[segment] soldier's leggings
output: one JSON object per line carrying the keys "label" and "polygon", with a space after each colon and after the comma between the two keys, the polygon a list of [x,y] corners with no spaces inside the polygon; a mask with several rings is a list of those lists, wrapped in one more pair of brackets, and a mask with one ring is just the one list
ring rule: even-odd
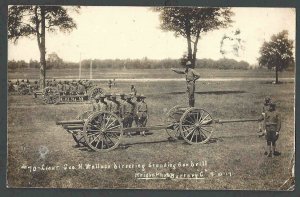
{"label": "soldier's leggings", "polygon": [[132,113],[126,113],[124,114],[123,127],[126,128],[132,127],[133,117]]}
{"label": "soldier's leggings", "polygon": [[187,93],[189,102],[189,106],[192,107],[194,107],[195,103],[194,93],[195,91],[195,83],[192,81],[188,82],[187,83]]}

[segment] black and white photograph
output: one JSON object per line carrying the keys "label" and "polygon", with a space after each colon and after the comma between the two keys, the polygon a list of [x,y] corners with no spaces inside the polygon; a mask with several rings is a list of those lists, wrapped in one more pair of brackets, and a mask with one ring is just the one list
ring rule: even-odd
{"label": "black and white photograph", "polygon": [[7,158],[6,188],[59,188],[82,189],[139,189],[162,190],[222,190],[295,191],[295,129],[296,9],[287,7],[221,7],[171,6],[153,7],[115,6],[9,5],[7,21],[8,48],[7,77]]}

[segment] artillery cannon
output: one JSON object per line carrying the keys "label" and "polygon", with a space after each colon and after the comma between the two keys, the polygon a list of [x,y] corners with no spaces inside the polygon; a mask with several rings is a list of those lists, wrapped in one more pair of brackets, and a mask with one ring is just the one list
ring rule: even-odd
{"label": "artillery cannon", "polygon": [[97,94],[104,93],[104,91],[101,87],[97,86],[95,86],[89,87],[89,88],[85,94],[78,94],[77,92],[74,94],[69,94],[67,95],[63,93],[65,92],[59,91],[56,87],[50,86],[49,86],[40,91],[35,91],[34,94],[34,98],[38,98],[37,97],[39,94],[41,96],[44,103],[47,104],[69,103],[87,102],[94,98]]}
{"label": "artillery cannon", "polygon": [[160,130],[164,129],[172,139],[176,140],[178,139],[182,139],[189,144],[202,144],[208,142],[215,130],[215,124],[236,122],[260,121],[262,119],[246,119],[224,120],[214,119],[209,112],[201,108],[176,106],[170,109],[163,125],[159,125],[143,127],[129,128],[123,128],[122,120],[115,114],[107,111],[96,111],[98,112],[88,111],[83,113],[74,120],[64,121],[57,121],[56,125],[62,125],[65,130],[72,134],[75,141],[80,144],[88,147],[95,151],[109,151],[117,148],[121,141],[124,133],[129,132],[141,132],[147,130]]}

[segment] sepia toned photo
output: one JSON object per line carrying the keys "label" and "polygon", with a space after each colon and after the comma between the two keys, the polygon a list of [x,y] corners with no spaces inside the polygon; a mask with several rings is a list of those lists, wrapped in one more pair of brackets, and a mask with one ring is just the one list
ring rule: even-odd
{"label": "sepia toned photo", "polygon": [[295,191],[295,80],[296,62],[295,51],[296,29],[296,8],[240,7],[140,7],[8,5],[8,13],[7,118],[8,154],[6,183],[8,188],[62,188],[85,189],[153,189],[176,190],[236,190]]}

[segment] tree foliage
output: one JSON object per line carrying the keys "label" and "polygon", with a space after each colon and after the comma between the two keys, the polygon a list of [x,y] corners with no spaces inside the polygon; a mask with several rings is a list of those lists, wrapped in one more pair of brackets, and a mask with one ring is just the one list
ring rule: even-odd
{"label": "tree foliage", "polygon": [[[45,57],[46,53],[46,44],[45,37],[46,31],[53,32],[58,31],[65,32],[69,32],[76,27],[74,20],[69,16],[68,9],[70,9],[60,6],[41,6],[37,5],[27,6],[22,6],[16,5],[9,7],[8,18],[8,39],[15,43],[22,37],[36,37],[38,46],[40,53],[40,73],[41,87],[45,86],[45,79],[46,71],[45,73],[46,65],[46,61]],[[77,12],[79,11],[79,7],[73,7],[73,10]]]}
{"label": "tree foliage", "polygon": [[278,83],[278,71],[282,71],[286,69],[291,65],[294,64],[293,49],[294,48],[293,44],[293,40],[288,39],[288,33],[287,29],[282,31],[277,34],[272,36],[270,41],[268,42],[265,41],[260,49],[260,57],[258,58],[259,64],[260,66],[264,66],[268,68],[269,69],[275,69],[276,77],[276,83]]}
{"label": "tree foliage", "polygon": [[201,37],[207,32],[219,29],[228,27],[233,21],[231,19],[233,13],[230,8],[213,8],[191,7],[158,7],[153,10],[160,12],[160,19],[161,23],[160,26],[162,30],[167,31],[172,31],[176,37],[181,36],[187,39],[187,55],[189,60],[194,64],[196,60],[197,48],[198,42]]}

